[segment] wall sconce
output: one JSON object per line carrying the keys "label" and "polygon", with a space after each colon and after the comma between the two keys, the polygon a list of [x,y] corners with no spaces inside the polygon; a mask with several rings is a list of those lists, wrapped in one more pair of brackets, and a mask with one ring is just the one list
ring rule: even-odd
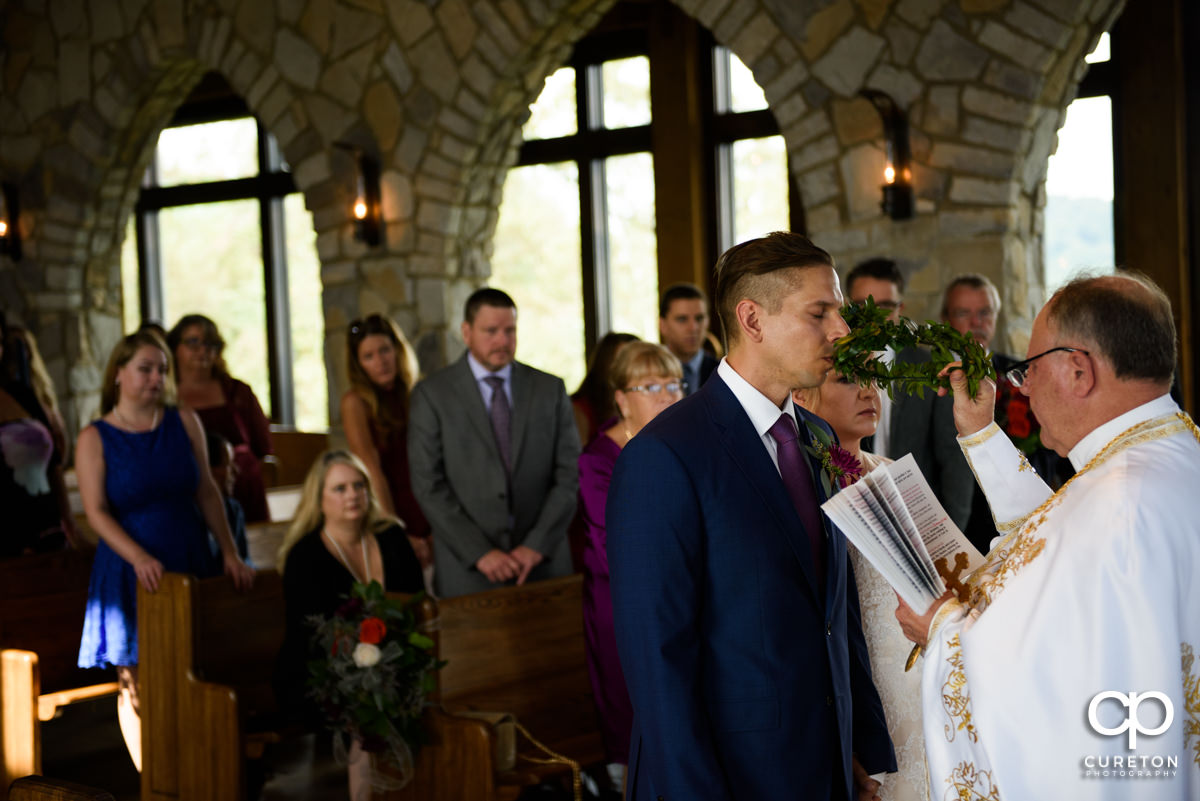
{"label": "wall sconce", "polygon": [[21,246],[19,224],[19,205],[16,187],[9,183],[1,183],[0,188],[0,254],[7,254],[14,262],[21,259]]}
{"label": "wall sconce", "polygon": [[335,147],[349,151],[355,163],[355,195],[351,211],[355,222],[355,237],[370,247],[377,247],[381,241],[380,171],[378,163],[357,147],[335,142]]}
{"label": "wall sconce", "polygon": [[879,113],[883,123],[886,142],[886,160],[881,207],[884,213],[894,220],[910,219],[913,215],[914,205],[908,120],[906,114],[888,94],[877,90],[865,89],[860,91],[860,95],[867,99]]}

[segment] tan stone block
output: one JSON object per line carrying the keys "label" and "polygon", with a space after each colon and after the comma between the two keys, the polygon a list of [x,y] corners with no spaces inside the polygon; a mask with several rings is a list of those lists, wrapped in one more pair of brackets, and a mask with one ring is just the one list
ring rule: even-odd
{"label": "tan stone block", "polygon": [[374,45],[368,44],[334,64],[324,71],[320,83],[320,89],[327,95],[347,106],[353,106],[362,95],[374,54]]}
{"label": "tan stone block", "polygon": [[1039,71],[1046,69],[1050,64],[1054,52],[1037,42],[1015,32],[1007,26],[995,21],[987,21],[980,33],[978,39],[979,43],[1021,65],[1034,68]]}
{"label": "tan stone block", "polygon": [[157,32],[157,38],[161,47],[165,49],[172,49],[182,47],[186,44],[183,3],[179,0],[154,0],[154,20]]}
{"label": "tan stone block", "polygon": [[893,4],[894,0],[857,0],[857,3],[861,10],[869,27],[873,30],[877,30]]}
{"label": "tan stone block", "polygon": [[832,160],[837,157],[840,152],[840,148],[836,137],[832,134],[812,141],[798,148],[790,154],[790,162],[794,170],[802,171],[811,166]]}
{"label": "tan stone block", "polygon": [[380,150],[391,150],[398,140],[401,121],[399,99],[389,83],[377,80],[367,91],[364,99],[363,114],[368,125],[374,133]]}
{"label": "tan stone block", "polygon": [[863,97],[846,100],[834,100],[831,105],[834,129],[840,142],[845,146],[883,137],[883,126],[879,115],[873,106]]}
{"label": "tan stone block", "polygon": [[410,51],[411,62],[415,72],[425,86],[444,103],[451,103],[459,84],[459,80],[456,62],[441,36],[428,36]]}
{"label": "tan stone block", "polygon": [[234,24],[240,39],[263,55],[270,53],[276,40],[276,23],[273,3],[267,2],[238,3]]}
{"label": "tan stone block", "polygon": [[313,46],[290,29],[281,29],[275,37],[274,60],[283,76],[292,82],[306,89],[315,89],[321,70],[321,56]]}
{"label": "tan stone block", "polygon": [[385,170],[381,178],[381,207],[383,219],[389,223],[408,219],[412,216],[413,200],[413,192],[412,183],[408,176],[396,170]]}
{"label": "tan stone block", "polygon": [[797,181],[803,203],[806,208],[812,205],[816,205],[840,195],[840,187],[834,165],[830,163],[807,171],[800,175]]}
{"label": "tan stone block", "polygon": [[839,165],[844,191],[844,201],[850,222],[867,220],[877,217],[882,213],[880,205],[882,198],[883,171],[886,165],[886,157],[884,151],[876,145],[862,144],[848,150],[840,159]]}
{"label": "tan stone block", "polygon": [[835,0],[835,2],[812,15],[805,29],[804,38],[800,44],[800,49],[806,60],[812,62],[819,58],[852,23],[854,15],[854,9],[851,0]]}
{"label": "tan stone block", "polygon": [[321,52],[328,52],[332,35],[334,15],[335,0],[309,0],[299,23],[299,28],[302,34]]}
{"label": "tan stone block", "polygon": [[410,47],[432,29],[435,24],[433,17],[426,4],[417,0],[398,0],[387,3],[385,7],[393,32],[406,49]]}
{"label": "tan stone block", "polygon": [[960,7],[965,14],[988,14],[1001,9],[1009,4],[1012,0],[960,0]]}
{"label": "tan stone block", "polygon": [[384,30],[385,24],[380,14],[351,9],[343,6],[337,9],[333,21],[333,34],[331,47],[327,55],[332,59],[337,59],[375,39]]}
{"label": "tan stone block", "polygon": [[404,261],[397,258],[385,258],[381,259],[364,259],[360,265],[366,286],[376,292],[380,299],[390,306],[408,303],[410,299],[409,281],[405,276]]}
{"label": "tan stone block", "polygon": [[90,56],[90,46],[85,40],[72,39],[59,42],[58,75],[59,101],[62,107],[89,99],[91,95]]}
{"label": "tan stone block", "polygon": [[773,19],[767,12],[763,11],[756,15],[731,41],[729,47],[745,64],[751,65],[758,61],[761,56],[768,51],[773,41],[778,35],[778,30]]}
{"label": "tan stone block", "polygon": [[341,138],[342,134],[354,123],[353,115],[321,95],[311,95],[302,99],[308,116],[314,126],[325,142],[334,142]]}
{"label": "tan stone block", "polygon": [[457,59],[461,60],[470,53],[478,28],[477,24],[462,0],[442,0],[435,12],[436,18],[445,37]]}

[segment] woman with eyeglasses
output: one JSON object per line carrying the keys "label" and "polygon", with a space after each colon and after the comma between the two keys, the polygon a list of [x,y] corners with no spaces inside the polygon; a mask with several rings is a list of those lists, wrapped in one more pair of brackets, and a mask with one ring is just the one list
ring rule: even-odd
{"label": "woman with eyeglasses", "polygon": [[418,373],[414,351],[395,322],[387,316],[372,314],[364,319],[352,321],[348,332],[346,359],[350,388],[341,398],[341,417],[350,450],[363,462],[375,488],[380,505],[385,513],[400,518],[414,550],[423,568],[431,565],[430,527],[412,493],[407,448],[409,398]]}
{"label": "woman with eyeglasses", "polygon": [[[894,745],[899,772],[887,776],[881,797],[903,801],[915,801],[927,798],[924,756],[924,741],[920,703],[920,671],[905,672],[906,661],[911,651],[911,644],[895,624],[896,595],[890,586],[853,545],[848,545],[848,553],[856,578],[863,631],[866,639],[872,673],[885,711],[889,733]],[[880,404],[878,391],[874,385],[862,386],[835,372],[830,372],[821,386],[795,391],[794,402],[828,422],[837,436],[840,447],[857,459],[865,473],[891,460],[861,449],[861,440],[875,433],[879,419]]]}
{"label": "woman with eyeglasses", "polygon": [[269,421],[251,388],[230,375],[223,357],[225,343],[213,321],[202,314],[187,314],[167,334],[167,343],[174,358],[178,380],[177,389],[180,403],[193,409],[199,416],[206,430],[220,434],[233,445],[236,476],[233,496],[242,506],[247,523],[270,521],[270,517],[262,471],[262,460],[273,451],[269,430]]}
{"label": "woman with eyeglasses", "polygon": [[683,369],[679,360],[661,345],[638,341],[624,344],[613,363],[609,374],[617,416],[609,419],[579,457],[580,503],[586,529],[584,556],[584,619],[589,671],[600,722],[610,778],[616,790],[621,788],[628,762],[632,709],[617,653],[606,549],[605,505],[614,467],[623,447],[652,419],[684,396]]}

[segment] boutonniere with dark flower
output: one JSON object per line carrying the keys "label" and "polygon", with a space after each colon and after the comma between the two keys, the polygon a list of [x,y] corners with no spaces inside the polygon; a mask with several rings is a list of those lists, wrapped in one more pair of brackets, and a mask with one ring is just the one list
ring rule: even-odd
{"label": "boutonniere with dark flower", "polygon": [[1040,434],[1040,427],[1031,409],[1028,397],[1023,394],[1006,379],[1001,377],[997,383],[996,414],[996,422],[1015,445],[1026,455],[1031,455],[1041,447]]}
{"label": "boutonniere with dark flower", "polygon": [[834,492],[858,480],[863,474],[863,467],[857,458],[834,442],[826,431],[806,420],[806,424],[810,432],[813,444],[806,446],[807,451],[820,462],[822,468],[820,478],[826,496],[832,496]]}

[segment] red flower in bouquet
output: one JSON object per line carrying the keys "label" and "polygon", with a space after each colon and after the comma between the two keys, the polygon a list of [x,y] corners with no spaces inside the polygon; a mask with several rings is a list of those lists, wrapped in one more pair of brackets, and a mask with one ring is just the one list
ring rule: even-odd
{"label": "red flower in bouquet", "polygon": [[383,639],[387,631],[387,627],[383,620],[374,616],[363,619],[359,631],[359,642],[375,645],[379,644]]}

